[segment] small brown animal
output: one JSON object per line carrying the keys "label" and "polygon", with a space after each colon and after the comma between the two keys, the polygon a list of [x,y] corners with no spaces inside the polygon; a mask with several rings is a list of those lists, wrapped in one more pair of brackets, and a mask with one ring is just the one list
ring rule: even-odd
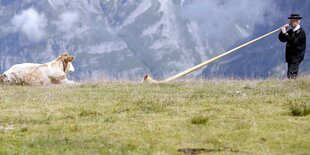
{"label": "small brown animal", "polygon": [[68,53],[64,53],[62,54],[52,61],[44,64],[26,63],[21,64],[17,64],[13,66],[8,70],[3,73],[0,77],[0,83],[6,84],[17,85],[40,85],[61,84],[74,84],[74,82],[67,79],[67,78],[66,74],[70,71],[74,72],[74,66],[73,68],[72,62],[74,59],[74,57],[69,55]]}

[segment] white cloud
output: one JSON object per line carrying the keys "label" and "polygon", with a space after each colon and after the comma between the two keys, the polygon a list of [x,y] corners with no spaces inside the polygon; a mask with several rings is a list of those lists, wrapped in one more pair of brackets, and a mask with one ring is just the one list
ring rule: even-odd
{"label": "white cloud", "polygon": [[29,9],[22,11],[21,14],[19,14],[15,15],[11,21],[14,31],[23,33],[24,34],[31,40],[34,41],[38,41],[42,40],[45,36],[46,34],[45,29],[47,26],[47,20],[44,14],[40,14],[33,8],[29,8]]}
{"label": "white cloud", "polygon": [[242,0],[224,0],[220,1],[202,0],[193,0],[182,10],[182,14],[185,19],[193,20],[197,22],[202,29],[202,34],[207,37],[211,37],[220,40],[225,40],[225,38],[231,34],[232,30],[238,30],[243,37],[248,36],[248,32],[253,32],[255,24],[268,24],[274,16],[278,14],[276,9],[270,9],[272,8],[276,8],[274,2],[271,0],[258,1]]}
{"label": "white cloud", "polygon": [[77,28],[79,21],[79,14],[74,12],[65,12],[67,13],[62,13],[59,18],[59,20],[54,23],[56,24],[58,29],[63,32],[69,32]]}

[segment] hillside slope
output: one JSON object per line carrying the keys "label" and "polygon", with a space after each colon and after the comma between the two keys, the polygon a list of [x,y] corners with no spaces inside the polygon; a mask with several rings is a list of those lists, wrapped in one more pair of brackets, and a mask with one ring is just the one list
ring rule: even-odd
{"label": "hillside slope", "polygon": [[149,154],[175,154],[183,152],[192,153],[213,152],[221,154],[235,153],[244,154],[310,154],[310,114],[310,91],[310,78],[303,78],[296,81],[278,80],[256,81],[231,81],[222,80],[187,82],[181,82],[166,84],[156,84],[152,85],[137,83],[123,83],[115,82],[84,84],[76,86],[34,87],[10,86],[0,86],[0,154]]}

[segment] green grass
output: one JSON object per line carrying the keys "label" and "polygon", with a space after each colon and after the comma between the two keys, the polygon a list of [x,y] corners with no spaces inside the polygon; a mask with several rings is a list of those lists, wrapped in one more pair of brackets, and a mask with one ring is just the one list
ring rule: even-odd
{"label": "green grass", "polygon": [[290,109],[291,110],[291,114],[294,116],[305,116],[310,115],[310,104],[308,103],[301,103],[303,104],[296,105],[292,105]]}
{"label": "green grass", "polygon": [[[223,80],[188,82],[179,82],[167,84],[151,84],[107,82],[74,86],[34,87],[18,86],[0,86],[0,154],[180,154],[186,153],[239,154],[310,154],[310,115],[305,115],[310,105],[310,78],[303,78],[295,81],[283,80],[249,81]],[[302,112],[298,115],[293,111]]]}
{"label": "green grass", "polygon": [[192,124],[206,124],[208,122],[208,118],[206,117],[200,116],[196,116],[198,117],[193,117],[191,121]]}

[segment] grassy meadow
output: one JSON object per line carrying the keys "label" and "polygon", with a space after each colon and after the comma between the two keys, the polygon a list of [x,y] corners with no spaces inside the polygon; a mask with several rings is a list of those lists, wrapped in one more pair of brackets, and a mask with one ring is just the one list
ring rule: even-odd
{"label": "grassy meadow", "polygon": [[251,81],[241,80],[182,81],[166,84],[146,84],[130,82],[111,82],[89,83],[73,86],[32,87],[26,86],[0,86],[0,154],[181,154],[306,154],[310,154],[310,103],[310,78],[305,77],[298,80],[281,80],[273,79],[261,81],[257,80]]}

